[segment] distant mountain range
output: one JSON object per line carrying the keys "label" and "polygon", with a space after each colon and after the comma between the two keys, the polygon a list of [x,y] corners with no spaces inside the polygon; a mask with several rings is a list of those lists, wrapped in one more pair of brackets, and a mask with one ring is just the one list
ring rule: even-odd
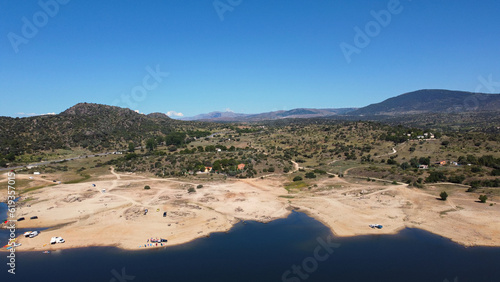
{"label": "distant mountain range", "polygon": [[420,90],[400,95],[383,101],[379,103],[373,104],[360,108],[319,109],[299,108],[286,111],[277,111],[255,114],[248,114],[229,112],[213,112],[206,114],[202,114],[192,117],[183,118],[182,120],[198,120],[220,122],[245,122],[282,119],[287,118],[309,118],[343,116],[376,116],[380,115],[391,116],[415,114],[428,113],[447,113],[470,112],[500,111],[500,94],[494,94],[474,93],[461,91],[441,90],[437,90]]}
{"label": "distant mountain range", "polygon": [[196,120],[228,122],[233,121],[247,121],[245,122],[256,121],[271,120],[287,118],[307,118],[322,117],[336,115],[342,115],[357,109],[355,108],[325,109],[318,109],[298,108],[286,111],[284,110],[255,114],[248,114],[229,112],[213,112],[206,114],[202,114],[192,117],[183,118],[182,120]]}
{"label": "distant mountain range", "polygon": [[398,115],[409,114],[432,113],[446,113],[469,112],[500,111],[500,94],[489,94],[465,92],[461,91],[439,90],[420,90],[403,94],[386,100],[382,102],[370,105],[348,113],[350,115]]}

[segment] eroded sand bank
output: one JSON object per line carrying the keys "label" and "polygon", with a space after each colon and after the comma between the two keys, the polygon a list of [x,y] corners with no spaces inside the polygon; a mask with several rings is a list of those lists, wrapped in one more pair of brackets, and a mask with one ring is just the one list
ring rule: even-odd
{"label": "eroded sand bank", "polygon": [[[500,246],[500,206],[477,203],[473,195],[463,192],[455,192],[445,201],[436,200],[438,189],[431,187],[427,190],[415,189],[402,185],[384,185],[380,183],[348,183],[345,179],[333,178],[322,180],[312,189],[290,194],[283,188],[286,178],[278,176],[260,179],[232,180],[204,183],[202,188],[193,193],[186,192],[189,187],[195,187],[200,183],[191,183],[174,179],[160,179],[131,174],[118,174],[111,170],[109,174],[90,183],[60,184],[24,194],[22,198],[30,200],[18,204],[17,217],[39,216],[37,220],[26,220],[17,223],[17,228],[57,227],[43,231],[35,238],[18,237],[18,242],[23,244],[17,251],[36,251],[97,246],[116,246],[123,249],[138,250],[143,249],[149,238],[168,238],[167,246],[184,243],[211,233],[228,231],[239,220],[253,220],[266,222],[287,216],[293,208],[305,212],[324,223],[338,236],[351,236],[369,234],[393,234],[406,227],[420,228],[445,237],[464,245]],[[59,236],[65,239],[66,243],[49,245],[50,237]],[[372,229],[367,226],[374,223],[383,224],[383,229]],[[145,190],[144,185],[149,185],[151,189]]]}

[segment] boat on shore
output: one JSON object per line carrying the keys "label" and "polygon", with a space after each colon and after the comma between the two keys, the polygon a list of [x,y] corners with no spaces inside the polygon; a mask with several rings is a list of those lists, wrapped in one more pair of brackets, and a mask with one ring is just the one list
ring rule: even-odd
{"label": "boat on shore", "polygon": [[382,229],[384,227],[382,225],[378,224],[370,224],[369,227],[378,229]]}

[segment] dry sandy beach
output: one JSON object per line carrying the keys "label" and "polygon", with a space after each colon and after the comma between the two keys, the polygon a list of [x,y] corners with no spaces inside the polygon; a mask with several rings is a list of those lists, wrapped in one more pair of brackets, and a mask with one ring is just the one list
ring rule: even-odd
{"label": "dry sandy beach", "polygon": [[[476,195],[461,191],[452,193],[446,202],[435,199],[441,190],[435,186],[425,190],[410,188],[405,185],[391,185],[375,182],[367,183],[351,181],[336,177],[318,181],[316,188],[291,194],[283,188],[286,180],[282,175],[258,179],[230,180],[204,183],[202,188],[193,193],[186,192],[189,187],[196,187],[199,183],[191,183],[176,179],[166,179],[152,178],[134,174],[119,174],[110,169],[109,174],[91,182],[72,184],[60,184],[23,194],[17,208],[17,217],[27,217],[25,221],[17,222],[17,228],[30,228],[51,227],[34,238],[18,237],[18,242],[23,244],[17,251],[40,251],[95,246],[112,246],[132,250],[143,249],[149,238],[168,238],[167,246],[184,243],[214,232],[228,231],[233,225],[241,220],[252,220],[264,222],[285,217],[294,209],[304,212],[324,223],[336,236],[351,236],[369,234],[393,234],[406,227],[416,227],[451,239],[466,246],[500,246],[500,206],[496,204],[492,206],[476,202]],[[66,242],[62,244],[49,245],[50,237],[61,236]],[[370,229],[368,224],[383,224],[383,229]],[[18,179],[28,178],[28,175],[17,174]],[[38,216],[37,220],[28,220],[32,216]],[[37,181],[48,181],[36,176]],[[145,190],[144,185],[149,185],[151,189]],[[5,183],[5,174],[1,181]]]}

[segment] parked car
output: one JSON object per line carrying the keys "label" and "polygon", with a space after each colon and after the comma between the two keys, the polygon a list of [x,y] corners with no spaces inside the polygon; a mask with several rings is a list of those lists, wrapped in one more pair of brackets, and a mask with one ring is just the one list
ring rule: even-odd
{"label": "parked car", "polygon": [[59,237],[52,237],[50,241],[50,244],[63,243],[65,243],[65,240],[63,238]]}
{"label": "parked car", "polygon": [[164,212],[163,215],[163,217],[166,217],[167,216],[167,212]]}
{"label": "parked car", "polygon": [[37,216],[33,216],[29,218],[32,219],[30,220],[37,219],[39,218]]}

